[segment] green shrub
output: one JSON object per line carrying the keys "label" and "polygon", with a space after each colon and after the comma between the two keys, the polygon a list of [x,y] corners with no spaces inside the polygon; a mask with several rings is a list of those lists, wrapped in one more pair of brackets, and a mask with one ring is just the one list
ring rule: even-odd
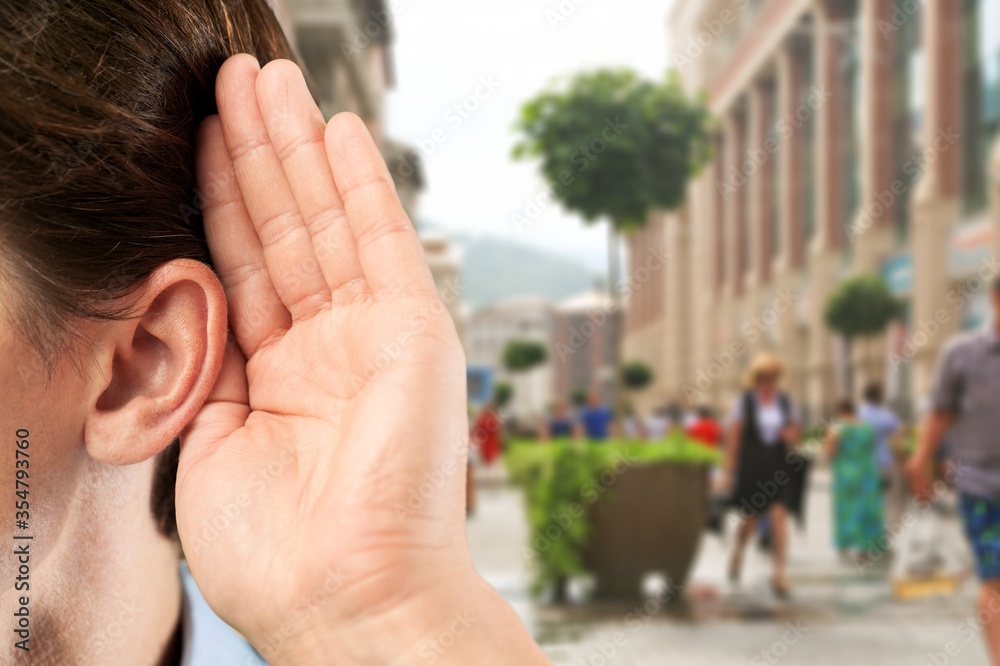
{"label": "green shrub", "polygon": [[532,591],[537,595],[561,579],[586,573],[584,558],[590,535],[590,505],[614,495],[612,491],[602,485],[601,477],[603,473],[622,469],[623,463],[629,467],[666,463],[697,465],[718,464],[722,459],[721,453],[694,441],[681,434],[674,434],[664,441],[655,443],[625,440],[591,443],[562,440],[549,443],[521,440],[512,442],[504,458],[510,482],[523,489],[531,532],[527,549],[535,562],[536,570]]}

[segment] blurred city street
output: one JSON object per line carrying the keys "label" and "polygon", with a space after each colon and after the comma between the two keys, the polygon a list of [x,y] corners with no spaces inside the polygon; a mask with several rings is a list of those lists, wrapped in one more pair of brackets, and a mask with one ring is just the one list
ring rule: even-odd
{"label": "blurred city street", "polygon": [[[478,508],[467,529],[478,570],[513,604],[555,664],[575,665],[672,663],[713,666],[773,664],[836,665],[847,663],[918,666],[952,664],[975,666],[989,664],[979,636],[967,643],[958,629],[974,618],[975,583],[967,580],[956,595],[901,602],[892,599],[886,564],[860,574],[853,564],[840,563],[830,543],[831,511],[826,470],[818,471],[811,488],[806,531],[795,530],[790,550],[790,580],[794,594],[791,602],[775,603],[767,587],[767,558],[754,549],[746,563],[742,585],[734,591],[725,580],[728,544],[706,532],[688,590],[716,589],[716,599],[689,600],[681,609],[657,609],[657,605],[594,603],[558,606],[533,603],[528,590],[531,574],[521,549],[529,537],[519,490],[504,485],[500,467],[479,471]],[[947,527],[955,532],[954,544],[963,544],[957,519],[950,519]],[[944,653],[945,646],[952,641],[958,645],[953,657]]]}

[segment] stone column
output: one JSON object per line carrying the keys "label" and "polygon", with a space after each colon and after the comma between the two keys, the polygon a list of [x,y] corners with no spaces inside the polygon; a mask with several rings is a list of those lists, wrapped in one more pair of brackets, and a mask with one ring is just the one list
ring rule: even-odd
{"label": "stone column", "polygon": [[950,281],[947,268],[950,236],[954,222],[960,218],[960,145],[945,145],[941,138],[948,129],[961,131],[960,35],[960,4],[951,0],[926,0],[923,9],[924,87],[927,104],[922,147],[925,152],[933,151],[935,159],[929,161],[915,188],[912,203],[912,231],[914,274],[912,330],[919,330],[922,322],[931,322],[943,308],[950,316],[950,325],[928,339],[926,344],[917,349],[913,359],[914,398],[919,401],[929,394],[940,349],[959,324],[959,316],[947,302]]}
{"label": "stone column", "polygon": [[664,235],[671,254],[667,265],[666,298],[668,304],[665,323],[666,334],[665,339],[666,346],[667,394],[671,400],[683,398],[681,390],[683,378],[689,376],[689,370],[691,354],[690,342],[693,316],[689,298],[690,280],[691,248],[689,230],[689,212],[686,206],[667,216]]}
{"label": "stone column", "polygon": [[826,414],[837,397],[837,386],[832,358],[834,350],[832,337],[823,320],[823,311],[826,300],[838,282],[841,265],[840,244],[842,236],[843,179],[839,145],[842,128],[842,95],[839,67],[843,46],[843,35],[835,29],[833,3],[828,0],[818,4],[815,13],[815,82],[822,100],[809,99],[816,107],[814,113],[816,149],[816,182],[817,228],[809,248],[809,286],[807,298],[810,335],[809,342],[807,392],[806,400],[814,420]]}
{"label": "stone column", "polygon": [[[738,337],[743,298],[745,294],[746,267],[742,253],[743,245],[747,240],[745,230],[747,211],[743,203],[748,185],[742,167],[746,142],[745,112],[741,107],[730,111],[726,117],[725,143],[726,151],[724,182],[728,184],[721,198],[725,210],[724,253],[726,263],[723,306],[720,310],[717,331],[721,339],[714,340],[713,354],[726,348]],[[739,387],[739,359],[736,360],[719,381],[721,401],[725,402]]]}
{"label": "stone column", "polygon": [[676,398],[691,407],[704,403],[711,403],[711,386],[705,386],[705,393],[697,385],[699,371],[706,367],[711,354],[710,334],[714,325],[712,317],[718,306],[717,302],[715,244],[717,236],[715,199],[717,195],[715,185],[719,156],[717,151],[713,162],[701,177],[690,182],[687,189],[690,203],[690,218],[689,231],[691,258],[684,283],[689,301],[691,346],[691,357],[689,366],[680,377],[680,389]]}
{"label": "stone column", "polygon": [[[786,135],[780,135],[774,177],[778,178],[776,207],[780,249],[773,266],[773,283],[775,290],[788,293],[800,289],[803,278],[801,271],[803,256],[801,249],[804,230],[802,190],[802,182],[805,177],[802,156],[805,127],[790,125],[798,106],[805,75],[800,40],[791,37],[778,51],[776,62],[775,100],[779,118],[788,120],[792,131]],[[800,385],[804,370],[800,361],[797,311],[792,310],[782,313],[776,325],[778,342],[786,368],[786,386],[793,390]],[[796,399],[801,400],[804,396],[796,395]]]}
{"label": "stone column", "polygon": [[[861,86],[859,103],[861,107],[860,146],[861,193],[859,209],[854,216],[853,225],[848,231],[848,242],[853,243],[854,273],[880,274],[883,263],[893,250],[895,243],[894,218],[897,205],[906,205],[906,201],[895,201],[905,195],[901,182],[894,186],[893,103],[893,33],[884,34],[877,26],[891,24],[892,4],[877,0],[862,0],[859,7],[861,32]],[[855,390],[859,392],[866,383],[873,380],[884,381],[887,367],[887,340],[883,335],[872,339],[859,341],[854,347],[854,356],[850,361],[854,366]]]}
{"label": "stone column", "polygon": [[[746,188],[747,211],[742,242],[748,244],[749,266],[745,266],[744,293],[740,306],[740,319],[734,335],[739,336],[743,325],[759,314],[761,300],[770,276],[770,254],[766,242],[767,211],[769,192],[768,169],[772,168],[774,156],[766,152],[764,145],[767,135],[767,121],[769,113],[768,91],[765,82],[757,80],[751,83],[748,94],[746,118],[746,133],[747,139],[744,159],[746,166],[755,165],[747,179]],[[754,340],[752,336],[742,340],[748,345],[743,364],[755,353],[766,346],[766,339],[761,335]]]}

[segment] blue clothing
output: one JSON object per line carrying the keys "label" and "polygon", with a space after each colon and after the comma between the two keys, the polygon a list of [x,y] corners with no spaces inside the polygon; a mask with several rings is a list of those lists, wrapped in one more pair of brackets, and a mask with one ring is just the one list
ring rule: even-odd
{"label": "blue clothing", "polygon": [[180,666],[267,666],[267,664],[245,639],[216,615],[204,600],[185,563],[181,563],[181,572],[183,587],[182,624],[183,645]]}
{"label": "blue clothing", "polygon": [[875,455],[878,466],[883,472],[893,469],[894,461],[891,443],[891,436],[900,429],[902,425],[898,418],[888,409],[880,405],[869,403],[862,403],[858,410],[858,418],[872,427],[875,431],[876,441]]}
{"label": "blue clothing", "polygon": [[549,437],[554,438],[570,437],[573,433],[573,421],[568,417],[558,418],[560,417],[554,417],[550,420],[549,427]]}
{"label": "blue clothing", "polygon": [[976,558],[978,574],[981,580],[1000,579],[1000,499],[988,499],[963,493],[960,497],[960,509],[965,527],[966,534]]}
{"label": "blue clothing", "polygon": [[580,412],[580,417],[585,433],[586,438],[591,440],[600,441],[608,439],[610,432],[610,426],[612,419],[612,412],[610,408],[603,405],[593,407],[586,407]]}

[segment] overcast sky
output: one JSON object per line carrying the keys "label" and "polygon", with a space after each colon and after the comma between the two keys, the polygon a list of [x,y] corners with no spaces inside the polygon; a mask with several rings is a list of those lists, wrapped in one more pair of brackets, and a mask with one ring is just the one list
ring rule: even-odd
{"label": "overcast sky", "polygon": [[415,146],[423,155],[428,183],[420,204],[420,219],[450,230],[504,236],[576,258],[602,273],[606,266],[606,232],[602,224],[591,228],[553,204],[532,223],[517,229],[512,217],[518,213],[528,220],[529,205],[544,189],[535,164],[511,161],[510,151],[515,139],[511,128],[521,103],[559,76],[601,66],[631,66],[651,77],[661,77],[668,63],[667,15],[673,0],[390,0],[395,22],[394,58],[398,84],[389,97],[388,135]]}

